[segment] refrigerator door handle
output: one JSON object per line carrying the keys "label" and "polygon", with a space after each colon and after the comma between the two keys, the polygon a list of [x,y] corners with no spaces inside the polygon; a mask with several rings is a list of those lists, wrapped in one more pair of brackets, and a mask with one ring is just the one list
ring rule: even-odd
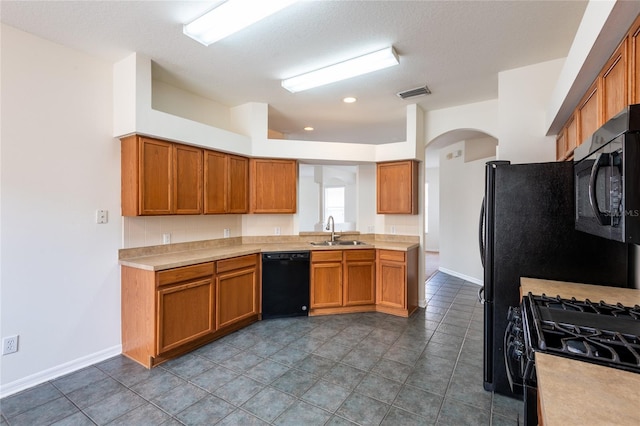
{"label": "refrigerator door handle", "polygon": [[485,196],[483,198],[480,211],[479,224],[479,248],[482,266],[485,267],[485,253],[484,240],[484,236],[485,204]]}
{"label": "refrigerator door handle", "polygon": [[485,289],[483,285],[478,291],[478,300],[481,304],[485,304],[484,293],[484,291]]}

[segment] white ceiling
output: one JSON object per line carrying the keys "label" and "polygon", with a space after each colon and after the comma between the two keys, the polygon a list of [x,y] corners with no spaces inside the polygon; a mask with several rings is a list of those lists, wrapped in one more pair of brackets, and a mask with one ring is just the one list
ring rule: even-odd
{"label": "white ceiling", "polygon": [[[231,107],[248,102],[261,102],[270,104],[269,127],[295,139],[364,143],[381,143],[405,140],[405,106],[416,102],[424,111],[498,98],[498,72],[566,56],[587,4],[587,0],[555,1],[319,1],[302,1],[207,48],[182,34],[182,25],[216,5],[218,1],[4,1],[0,3],[1,22],[49,40],[81,50],[114,63],[135,52],[150,56],[156,65],[154,75],[171,84],[204,96]],[[282,89],[279,80],[385,47],[393,44],[400,57],[400,65],[342,82],[294,94]],[[432,95],[403,100],[395,96],[397,92],[425,84],[431,89]],[[341,98],[354,95],[359,100],[354,104],[342,104]],[[313,126],[316,130],[311,133],[302,131],[303,126]]]}

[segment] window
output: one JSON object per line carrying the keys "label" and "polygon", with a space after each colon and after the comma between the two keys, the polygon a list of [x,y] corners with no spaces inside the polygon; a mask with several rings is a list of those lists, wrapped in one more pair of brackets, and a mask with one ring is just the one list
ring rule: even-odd
{"label": "window", "polygon": [[324,200],[324,211],[325,219],[332,215],[335,223],[345,223],[345,186],[340,187],[325,187]]}

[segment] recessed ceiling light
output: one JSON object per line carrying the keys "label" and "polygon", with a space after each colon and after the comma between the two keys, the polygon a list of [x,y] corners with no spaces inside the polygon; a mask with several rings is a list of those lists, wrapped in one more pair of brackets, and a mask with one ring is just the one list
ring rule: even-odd
{"label": "recessed ceiling light", "polygon": [[304,130],[307,131],[313,131],[314,129],[314,128],[310,126],[308,126],[304,127]]}
{"label": "recessed ceiling light", "polygon": [[249,5],[246,0],[228,0],[221,4],[190,23],[183,26],[183,33],[206,46],[226,37],[245,28],[290,5],[298,0],[285,0],[251,1]]}
{"label": "recessed ceiling light", "polygon": [[354,97],[345,97],[343,100],[344,103],[352,103],[356,102],[357,99]]}
{"label": "recessed ceiling light", "polygon": [[282,80],[281,84],[284,88],[293,93],[332,83],[386,68],[395,65],[399,64],[398,56],[393,47],[387,47],[387,48],[354,58],[291,78]]}

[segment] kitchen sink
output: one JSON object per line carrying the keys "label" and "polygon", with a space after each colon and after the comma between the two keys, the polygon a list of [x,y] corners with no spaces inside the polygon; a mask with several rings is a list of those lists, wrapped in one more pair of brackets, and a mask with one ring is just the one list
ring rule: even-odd
{"label": "kitchen sink", "polygon": [[361,241],[353,240],[338,240],[334,241],[321,241],[311,242],[310,244],[317,246],[349,246],[366,245],[367,243]]}

